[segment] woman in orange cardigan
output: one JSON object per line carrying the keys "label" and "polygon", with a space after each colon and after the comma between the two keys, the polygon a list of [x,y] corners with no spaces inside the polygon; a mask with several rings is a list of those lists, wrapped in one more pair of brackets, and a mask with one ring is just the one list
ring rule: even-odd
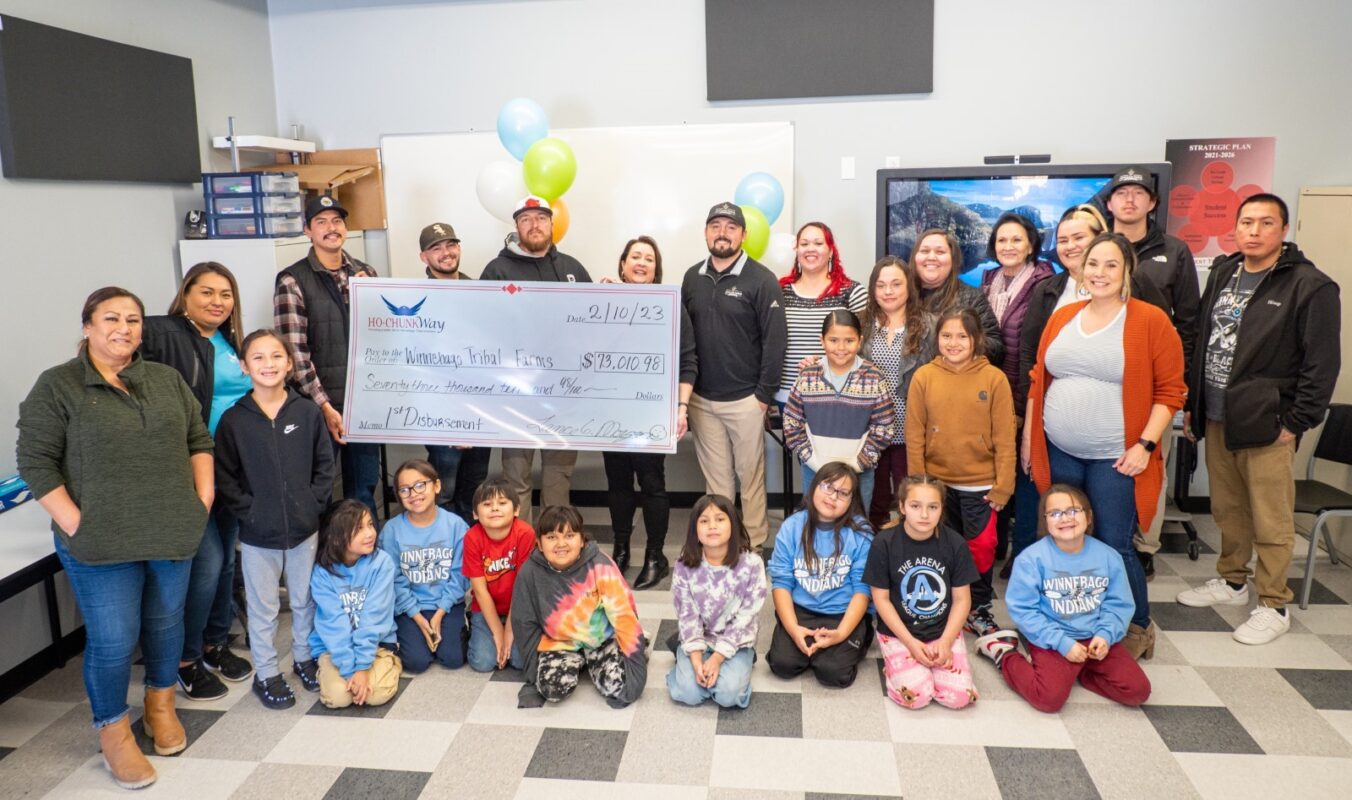
{"label": "woman in orange cardigan", "polygon": [[[1163,465],[1156,446],[1175,413],[1182,407],[1186,393],[1182,344],[1167,315],[1158,308],[1130,297],[1131,274],[1137,264],[1133,247],[1121,234],[1105,233],[1096,237],[1087,249],[1080,280],[1090,299],[1069,304],[1052,314],[1042,336],[1031,378],[1021,457],[1041,492],[1054,483],[1069,483],[1085,490],[1093,507],[1095,535],[1121,554],[1136,607],[1123,644],[1138,658],[1152,656],[1156,630],[1151,624],[1144,571],[1132,545],[1133,530],[1150,526],[1163,476]],[[1074,602],[1096,605],[1103,596],[1093,585],[1076,589]]]}

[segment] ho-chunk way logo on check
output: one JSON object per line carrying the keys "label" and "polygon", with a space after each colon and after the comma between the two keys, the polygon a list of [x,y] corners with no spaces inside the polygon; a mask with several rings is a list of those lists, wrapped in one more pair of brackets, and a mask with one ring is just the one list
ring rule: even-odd
{"label": "ho-chunk way logo on check", "polygon": [[367,317],[367,328],[373,330],[389,330],[443,332],[446,320],[434,318],[419,314],[427,299],[426,295],[409,304],[401,304],[401,298],[392,299],[382,293],[381,299],[389,314],[376,314]]}

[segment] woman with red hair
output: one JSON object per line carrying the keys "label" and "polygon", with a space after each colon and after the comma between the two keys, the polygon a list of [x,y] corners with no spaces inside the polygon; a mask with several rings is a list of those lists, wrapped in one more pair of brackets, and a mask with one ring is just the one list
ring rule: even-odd
{"label": "woman with red hair", "polygon": [[788,331],[788,342],[781,383],[776,398],[782,408],[795,384],[804,360],[822,356],[822,323],[828,313],[835,309],[846,308],[860,315],[867,305],[867,291],[864,286],[846,276],[831,228],[821,222],[808,222],[800,228],[796,237],[794,265],[788,274],[780,279]]}

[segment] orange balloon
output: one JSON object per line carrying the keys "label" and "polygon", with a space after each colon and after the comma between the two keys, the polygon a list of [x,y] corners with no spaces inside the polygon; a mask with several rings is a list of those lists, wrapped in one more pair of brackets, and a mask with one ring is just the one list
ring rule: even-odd
{"label": "orange balloon", "polygon": [[568,231],[570,223],[570,213],[568,207],[562,198],[558,198],[550,202],[553,211],[552,224],[553,233],[552,238],[553,243],[557,244],[564,238]]}

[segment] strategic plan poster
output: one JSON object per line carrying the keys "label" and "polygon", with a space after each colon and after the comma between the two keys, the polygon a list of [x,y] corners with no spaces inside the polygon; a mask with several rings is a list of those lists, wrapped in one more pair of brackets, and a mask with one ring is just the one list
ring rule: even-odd
{"label": "strategic plan poster", "polygon": [[1253,194],[1271,191],[1275,160],[1275,137],[1270,137],[1167,140],[1165,158],[1173,165],[1172,178],[1173,184],[1168,200],[1168,233],[1178,237],[1188,245],[1199,268],[1209,268],[1214,258],[1235,251],[1234,225],[1239,203]]}

